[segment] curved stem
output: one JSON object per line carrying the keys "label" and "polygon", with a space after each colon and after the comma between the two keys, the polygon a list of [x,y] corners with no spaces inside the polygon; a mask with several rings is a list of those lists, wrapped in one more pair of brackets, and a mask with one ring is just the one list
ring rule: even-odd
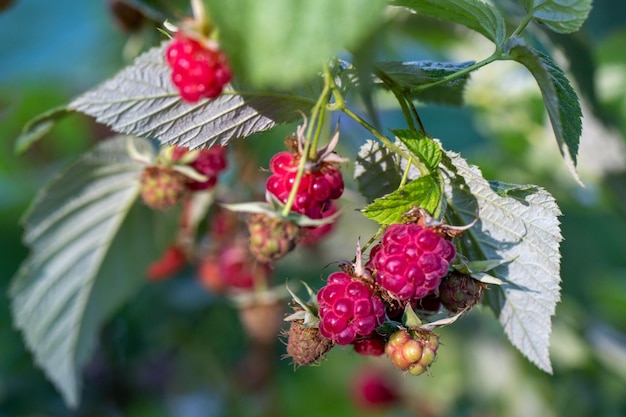
{"label": "curved stem", "polygon": [[497,51],[489,57],[472,65],[465,68],[447,76],[441,78],[434,82],[413,87],[413,90],[418,91],[422,91],[435,86],[443,84],[461,77],[472,72],[477,69],[482,67],[501,58],[501,53]]}

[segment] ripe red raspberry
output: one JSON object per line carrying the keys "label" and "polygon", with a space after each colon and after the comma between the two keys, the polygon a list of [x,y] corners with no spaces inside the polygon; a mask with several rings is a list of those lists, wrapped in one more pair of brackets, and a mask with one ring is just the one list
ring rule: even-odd
{"label": "ripe red raspberry", "polygon": [[[197,171],[198,173],[207,177],[206,181],[202,181],[189,180],[187,183],[187,188],[192,191],[206,190],[214,187],[217,182],[218,175],[227,168],[228,163],[226,157],[227,148],[220,146],[215,146],[208,148],[199,150],[195,159],[189,165]],[[178,161],[182,158],[189,152],[189,148],[176,146],[172,154],[172,161]]]}
{"label": "ripe red raspberry", "polygon": [[172,70],[172,82],[178,88],[181,98],[185,101],[192,103],[203,97],[214,98],[220,95],[224,86],[230,82],[232,75],[226,56],[215,43],[201,42],[179,31],[166,50],[166,59]]}
{"label": "ripe red raspberry", "polygon": [[382,336],[375,332],[369,336],[361,338],[357,338],[352,344],[355,351],[357,353],[364,356],[380,356],[384,353],[385,349],[386,339]]}
{"label": "ripe red raspberry", "polygon": [[145,204],[154,209],[166,209],[175,205],[182,199],[186,189],[187,181],[186,177],[171,168],[162,166],[150,166],[143,170],[140,180],[141,186],[141,197]]}
{"label": "ripe red raspberry", "polygon": [[[299,243],[303,245],[314,245],[318,243],[332,232],[335,226],[336,219],[335,221],[315,227],[304,227],[302,237]],[[335,214],[338,210],[338,206],[333,202],[331,202],[330,207],[326,211],[322,212],[321,218],[324,219],[329,217]]]}
{"label": "ripe red raspberry", "polygon": [[290,328],[287,334],[287,345],[286,349],[287,353],[285,356],[291,358],[295,366],[311,365],[317,361],[333,347],[333,342],[329,339],[321,335],[319,329],[315,327],[305,327],[300,319],[295,321],[291,321]]}
{"label": "ripe red raspberry", "polygon": [[431,332],[424,330],[416,330],[412,331],[402,330],[398,330],[390,336],[385,348],[385,352],[393,364],[400,370],[405,371],[412,375],[419,375],[425,372],[426,370],[434,361],[439,344],[437,335]]}
{"label": "ripe red raspberry", "polygon": [[318,291],[317,298],[319,308],[318,312],[321,321],[319,325],[321,335],[333,340],[338,345],[351,344],[359,336],[368,336],[373,333],[375,329],[383,323],[385,318],[385,307],[383,301],[372,289],[369,285],[355,278],[354,280],[347,272],[334,272],[328,277],[327,284]]}
{"label": "ripe red raspberry", "polygon": [[474,279],[469,275],[454,271],[447,276],[442,282],[439,289],[441,304],[449,311],[455,314],[472,307],[480,301],[483,292],[484,284]]}
{"label": "ripe red raspberry", "polygon": [[[328,212],[331,206],[331,201],[339,198],[343,194],[344,184],[341,172],[334,162],[320,162],[314,164],[310,164],[310,168],[305,171],[301,179],[292,209],[293,211],[307,216],[314,219],[319,219],[323,217],[325,212]],[[274,155],[270,162],[271,175],[266,182],[266,189],[283,203],[287,202],[290,193],[295,183],[300,156],[284,151]]]}
{"label": "ripe red raspberry", "polygon": [[187,262],[186,256],[180,248],[176,244],[168,247],[158,260],[150,264],[147,270],[147,279],[154,282],[164,280],[171,277],[182,270],[186,266]]}
{"label": "ripe red raspberry", "polygon": [[390,293],[392,297],[401,300],[414,300],[423,298],[437,289],[442,279],[448,272],[449,266],[457,254],[453,244],[433,231],[420,225],[412,224],[392,224],[385,231],[380,243],[371,250],[367,268],[375,272],[375,278],[379,285]]}

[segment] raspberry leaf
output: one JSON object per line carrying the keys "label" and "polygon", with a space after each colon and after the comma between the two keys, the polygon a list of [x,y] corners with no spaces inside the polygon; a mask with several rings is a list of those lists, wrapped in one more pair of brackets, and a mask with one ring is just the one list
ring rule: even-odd
{"label": "raspberry leaf", "polygon": [[[460,106],[464,101],[463,96],[465,88],[469,79],[469,74],[464,75],[423,90],[422,87],[441,80],[471,66],[474,62],[455,63],[426,61],[404,62],[394,62],[377,62],[377,70],[393,81],[404,90],[408,91],[411,96],[421,101],[447,105]],[[381,82],[382,87],[387,85]]]}
{"label": "raspberry leaf", "polygon": [[521,0],[522,4],[528,13],[537,21],[546,27],[558,33],[570,33],[579,30],[587,18],[592,7],[592,0]]}
{"label": "raspberry leaf", "polygon": [[407,148],[411,152],[418,158],[421,163],[425,165],[429,172],[436,172],[441,161],[442,157],[442,151],[439,144],[415,130],[392,130],[392,132]]}
{"label": "raspberry leaf", "polygon": [[580,138],[582,131],[582,113],[577,95],[564,73],[549,56],[530,47],[520,38],[513,38],[509,45],[509,54],[511,58],[523,64],[533,75],[541,91],[544,101],[560,151],[568,164],[574,178],[581,182],[575,169]]}
{"label": "raspberry leaf", "polygon": [[506,35],[506,31],[504,19],[498,10],[491,5],[478,0],[391,0],[389,4],[406,7],[421,15],[452,22],[460,24],[480,33],[498,45],[503,45]]}
{"label": "raspberry leaf", "polygon": [[89,115],[118,132],[143,137],[153,137],[159,139],[162,144],[186,146],[193,148],[210,146],[218,142],[225,145],[232,139],[267,130],[278,124],[296,121],[301,117],[297,110],[307,113],[314,102],[310,99],[293,95],[271,93],[246,96],[230,90],[211,100],[204,99],[192,104],[182,102],[176,89],[170,80],[170,70],[164,58],[165,44],[141,55],[129,66],[104,83],[78,97],[69,104],[69,108]]}
{"label": "raspberry leaf", "polygon": [[[509,260],[489,272],[503,284],[492,288],[485,292],[490,305],[498,318],[511,342],[531,361],[541,369],[551,374],[552,370],[549,354],[549,344],[551,329],[551,320],[560,297],[560,258],[559,247],[562,239],[558,217],[561,213],[552,196],[540,187],[519,187],[517,192],[504,194],[498,183],[486,181],[477,167],[471,166],[457,154],[448,151],[443,161],[446,173],[445,197],[448,201],[446,215],[452,224],[466,224],[475,219],[477,206],[479,210],[479,220],[476,225],[464,232],[463,238],[458,241],[465,256],[472,260]],[[509,183],[505,189],[512,189]]]}
{"label": "raspberry leaf", "polygon": [[368,140],[360,149],[355,164],[355,171],[354,176],[357,181],[359,191],[366,199],[368,203],[383,195],[391,193],[399,187],[402,177],[402,173],[399,169],[395,155],[378,143],[372,140]]}
{"label": "raspberry leaf", "polygon": [[17,154],[20,154],[25,152],[36,142],[48,133],[53,128],[57,121],[67,116],[70,111],[67,107],[62,106],[60,107],[56,107],[36,116],[25,124],[20,135],[16,141],[14,149]]}
{"label": "raspberry leaf", "polygon": [[108,317],[129,298],[144,280],[147,266],[161,255],[174,235],[177,224],[176,212],[154,212],[142,204],[135,204],[139,191],[139,176],[143,167],[128,156],[127,141],[134,140],[135,147],[142,152],[149,152],[152,147],[148,141],[123,137],[117,137],[101,143],[53,179],[41,192],[26,215],[24,241],[31,251],[13,279],[10,290],[11,308],[15,326],[21,330],[26,344],[33,353],[36,361],[61,393],[69,406],[76,406],[79,401],[80,382],[79,375],[95,346],[99,328]]}
{"label": "raspberry leaf", "polygon": [[270,1],[248,0],[208,0],[208,9],[220,32],[220,42],[227,53],[237,75],[258,87],[276,86],[280,88],[289,88],[315,77],[324,62],[342,50],[348,49],[353,51],[373,33],[377,30],[382,20],[385,2],[366,0],[274,0]]}
{"label": "raspberry leaf", "polygon": [[429,175],[422,176],[410,181],[404,186],[389,194],[375,200],[360,211],[366,216],[366,217],[377,222],[382,225],[387,225],[402,222],[404,213],[415,207],[420,207],[431,213],[439,213],[441,209],[443,179],[438,171]]}

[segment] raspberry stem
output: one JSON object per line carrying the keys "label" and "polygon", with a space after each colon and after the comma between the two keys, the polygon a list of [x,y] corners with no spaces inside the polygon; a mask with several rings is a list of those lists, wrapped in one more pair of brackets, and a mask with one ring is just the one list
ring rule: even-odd
{"label": "raspberry stem", "polygon": [[329,99],[331,92],[330,77],[325,75],[325,82],[323,90],[311,111],[310,119],[310,123],[307,128],[305,145],[300,159],[295,179],[282,213],[284,217],[288,216],[296,198],[298,189],[305,170],[306,164],[309,159],[309,156],[314,157],[316,153],[317,146],[321,132],[321,128],[326,114],[325,104]]}

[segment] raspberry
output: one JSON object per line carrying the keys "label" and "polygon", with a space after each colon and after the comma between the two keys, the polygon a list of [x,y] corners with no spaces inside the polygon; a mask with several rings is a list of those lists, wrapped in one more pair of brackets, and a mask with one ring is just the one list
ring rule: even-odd
{"label": "raspberry", "polygon": [[465,274],[454,271],[447,276],[442,282],[439,289],[441,304],[449,311],[456,314],[464,310],[469,309],[479,302],[482,296],[483,289],[484,285],[470,276]]}
{"label": "raspberry", "polygon": [[372,333],[370,336],[362,338],[358,338],[352,343],[355,351],[359,354],[365,356],[380,356],[384,353],[385,349],[385,345],[386,341],[385,338],[377,333]]}
{"label": "raspberry", "polygon": [[[307,227],[303,228],[303,234],[301,239],[299,243],[303,245],[314,245],[318,243],[332,232],[336,222],[332,222],[315,227]],[[331,202],[330,207],[326,211],[322,212],[321,219],[327,218],[335,214],[338,210],[338,206],[333,202]]]}
{"label": "raspberry", "polygon": [[301,228],[293,222],[285,221],[263,214],[252,214],[248,220],[248,225],[250,236],[250,251],[258,261],[268,263],[280,259],[295,248],[298,241],[301,235]]}
{"label": "raspberry", "polygon": [[[214,146],[209,148],[199,150],[195,159],[189,165],[193,168],[200,174],[206,176],[207,180],[202,182],[193,180],[188,181],[187,188],[192,191],[206,190],[214,187],[217,182],[218,175],[227,168],[226,147]],[[176,146],[172,154],[172,161],[178,161],[182,158],[189,152],[188,148]]]}
{"label": "raspberry", "polygon": [[168,167],[156,166],[151,166],[143,170],[140,180],[141,184],[141,196],[145,204],[154,209],[166,209],[178,203],[182,198],[185,192],[187,180],[183,175]]}
{"label": "raspberry", "polygon": [[292,358],[294,364],[298,366],[313,364],[318,360],[332,348],[333,342],[329,339],[323,336],[318,328],[312,327],[305,327],[301,321],[291,321],[290,328],[287,334],[287,346],[286,348],[287,354],[284,356]]}
{"label": "raspberry", "polygon": [[248,304],[239,306],[238,310],[238,314],[244,330],[250,339],[265,346],[270,346],[274,344],[282,326],[283,321],[284,305],[282,302],[277,302],[273,300],[265,302],[258,301]]}
{"label": "raspberry", "polygon": [[338,345],[352,344],[357,336],[368,336],[373,333],[376,328],[382,324],[385,318],[385,307],[381,298],[373,291],[369,285],[355,278],[354,280],[347,272],[334,272],[328,278],[326,286],[320,289],[317,295],[317,300],[319,304],[320,332],[323,336],[333,340]]}
{"label": "raspberry", "polygon": [[230,82],[232,75],[226,56],[215,44],[204,44],[190,37],[182,32],[178,32],[166,51],[166,59],[172,70],[172,82],[178,88],[181,98],[185,101],[192,103],[203,97],[214,98],[220,95],[224,86]]}
{"label": "raspberry", "polygon": [[356,373],[352,381],[352,397],[359,408],[368,411],[375,409],[380,409],[395,405],[400,401],[401,397],[396,386],[387,373],[381,369],[369,368],[365,368]]}
{"label": "raspberry", "polygon": [[442,279],[448,272],[450,263],[457,254],[453,244],[431,230],[420,225],[412,224],[392,224],[385,231],[380,243],[371,250],[367,268],[375,272],[375,278],[379,285],[389,292],[391,296],[399,300],[414,300],[423,298],[436,290]]}
{"label": "raspberry", "polygon": [[402,371],[408,371],[409,374],[417,376],[425,372],[428,367],[432,364],[435,358],[439,343],[438,336],[431,332],[424,330],[415,330],[410,333],[406,330],[399,330],[391,335],[385,347],[385,352],[395,366]]}
{"label": "raspberry", "polygon": [[[304,172],[299,184],[295,200],[292,207],[293,211],[315,219],[323,218],[325,213],[328,213],[331,207],[331,201],[340,198],[344,190],[344,184],[341,172],[335,163],[319,161]],[[284,151],[274,155],[270,162],[271,175],[266,182],[266,190],[285,204],[295,183],[300,156]]]}
{"label": "raspberry", "polygon": [[179,272],[185,267],[187,260],[182,250],[177,245],[169,246],[158,260],[150,264],[147,270],[147,279],[154,282],[167,279]]}
{"label": "raspberry", "polygon": [[203,259],[198,268],[198,277],[203,285],[208,289],[219,294],[231,290],[249,290],[257,285],[267,281],[270,273],[270,268],[268,264],[260,263],[253,258],[249,252],[247,246],[241,242],[236,242],[223,248],[216,254],[210,255]]}
{"label": "raspberry", "polygon": [[124,31],[129,33],[136,32],[140,30],[145,19],[144,14],[136,7],[125,0],[109,0],[108,3],[109,11],[111,14],[113,19],[119,28]]}

